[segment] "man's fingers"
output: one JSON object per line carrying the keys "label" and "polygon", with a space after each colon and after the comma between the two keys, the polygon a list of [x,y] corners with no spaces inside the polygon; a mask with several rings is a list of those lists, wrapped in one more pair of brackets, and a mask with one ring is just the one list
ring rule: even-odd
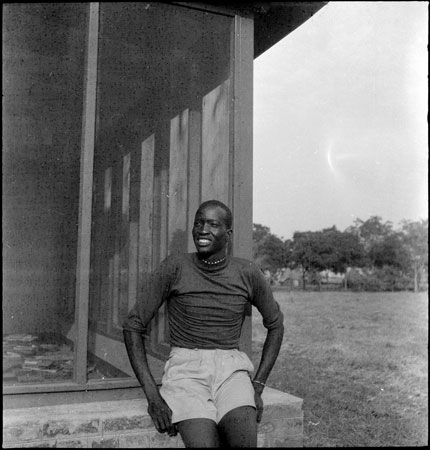
{"label": "man's fingers", "polygon": [[257,423],[260,423],[262,418],[263,410],[264,409],[258,409],[257,412]]}
{"label": "man's fingers", "polygon": [[155,427],[159,433],[163,433],[164,432],[162,428],[162,426],[160,422],[158,417],[153,417],[153,422]]}
{"label": "man's fingers", "polygon": [[167,404],[163,402],[159,403],[151,403],[148,408],[148,411],[153,421],[155,427],[159,433],[163,433],[168,432],[169,435],[173,436],[177,434],[174,426],[171,421],[172,413],[170,409]]}
{"label": "man's fingers", "polygon": [[257,411],[256,417],[257,423],[261,423],[259,422],[261,421],[264,408],[264,404],[260,394],[255,393],[256,413]]}
{"label": "man's fingers", "polygon": [[170,429],[172,424],[171,423],[170,418],[165,411],[162,417],[163,431],[164,432],[168,432],[169,435],[170,433]]}
{"label": "man's fingers", "polygon": [[162,431],[160,432],[166,432],[171,436],[177,435],[176,434],[176,428],[172,423],[171,419],[172,413],[170,409],[163,409],[163,410],[160,415],[160,423]]}
{"label": "man's fingers", "polygon": [[170,424],[167,431],[170,436],[176,436],[177,432],[177,430],[176,425],[171,422],[171,413],[169,416],[169,422]]}
{"label": "man's fingers", "polygon": [[169,435],[170,433],[170,428],[168,420],[163,417],[158,417],[154,419],[153,420],[154,424],[156,428],[159,433],[163,433],[168,432]]}
{"label": "man's fingers", "polygon": [[168,432],[169,436],[175,436],[177,435],[177,431],[175,425],[174,427],[173,423],[171,427],[169,427]]}

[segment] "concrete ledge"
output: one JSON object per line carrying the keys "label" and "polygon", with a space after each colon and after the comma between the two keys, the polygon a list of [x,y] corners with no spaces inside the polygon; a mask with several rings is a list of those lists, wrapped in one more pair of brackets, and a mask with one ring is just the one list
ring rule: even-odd
{"label": "concrete ledge", "polygon": [[[49,406],[3,410],[3,448],[55,447],[82,448],[173,448],[184,447],[179,435],[172,438],[165,434],[161,434],[156,431],[148,414],[146,400],[138,399]],[[303,423],[302,400],[291,395],[266,387],[263,393],[263,399],[265,406],[263,417],[258,429],[258,447],[297,447],[303,445]]]}
{"label": "concrete ledge", "polygon": [[303,409],[302,411],[303,400],[290,394],[266,387],[263,392],[262,398],[264,403],[264,411],[261,422],[258,428],[258,436],[257,447],[303,447]]}

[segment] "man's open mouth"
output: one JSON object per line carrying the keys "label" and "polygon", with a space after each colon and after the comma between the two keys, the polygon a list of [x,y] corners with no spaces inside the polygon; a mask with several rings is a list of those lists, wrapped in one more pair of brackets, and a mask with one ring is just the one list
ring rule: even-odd
{"label": "man's open mouth", "polygon": [[211,240],[204,238],[198,238],[197,241],[198,245],[203,246],[209,245],[211,244]]}

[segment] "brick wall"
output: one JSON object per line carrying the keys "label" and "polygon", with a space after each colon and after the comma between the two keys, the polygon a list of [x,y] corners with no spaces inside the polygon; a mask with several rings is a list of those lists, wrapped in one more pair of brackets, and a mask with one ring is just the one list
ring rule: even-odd
{"label": "brick wall", "polygon": [[[165,434],[161,434],[156,431],[146,410],[145,400],[122,400],[120,401],[111,401],[3,410],[3,448],[61,447],[66,448],[171,448],[184,447],[179,435],[172,438]],[[303,423],[302,400],[293,396],[267,387],[263,393],[265,409],[258,431],[258,447],[299,447],[303,445]]]}

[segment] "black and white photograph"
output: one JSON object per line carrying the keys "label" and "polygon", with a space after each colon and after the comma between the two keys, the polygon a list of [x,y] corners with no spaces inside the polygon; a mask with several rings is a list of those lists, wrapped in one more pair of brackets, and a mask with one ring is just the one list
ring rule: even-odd
{"label": "black and white photograph", "polygon": [[2,2],[2,89],[3,448],[179,448],[428,447],[428,1],[171,2]]}

